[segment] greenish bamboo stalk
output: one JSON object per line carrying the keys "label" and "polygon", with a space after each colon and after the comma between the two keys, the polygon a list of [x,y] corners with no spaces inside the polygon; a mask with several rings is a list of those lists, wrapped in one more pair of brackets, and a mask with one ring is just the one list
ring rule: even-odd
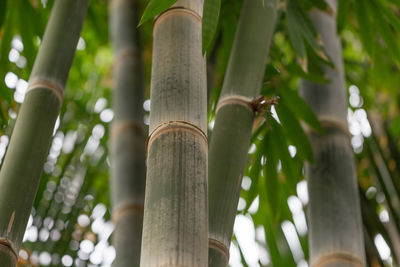
{"label": "greenish bamboo stalk", "polygon": [[202,0],[181,0],[156,18],[153,29],[153,54],[151,88],[150,134],[148,142],[147,174],[143,231],[141,262],[140,266],[145,267],[170,266],[206,266],[208,257],[207,242],[208,227],[207,196],[207,161],[208,149],[206,133],[206,108],[207,102],[205,60],[202,54],[201,30]]}
{"label": "greenish bamboo stalk", "polygon": [[302,82],[301,93],[304,99],[311,107],[325,129],[325,134],[321,135],[314,132],[308,133],[315,158],[315,165],[306,164],[305,170],[308,183],[308,188],[310,201],[308,209],[309,229],[310,267],[326,267],[341,266],[345,267],[358,266],[366,266],[360,205],[354,160],[349,137],[347,122],[347,106],[344,73],[340,41],[336,32],[336,21],[337,1],[327,1],[334,14],[317,10],[313,10],[310,15],[314,25],[321,36],[324,47],[328,55],[333,61],[335,68],[325,67],[325,74],[331,83],[326,84],[317,84],[305,81]]}
{"label": "greenish bamboo stalk", "polygon": [[115,115],[110,136],[111,156],[111,192],[113,219],[115,226],[113,237],[113,244],[116,250],[116,258],[112,266],[119,267],[134,267],[140,265],[140,253],[143,217],[143,211],[145,187],[145,148],[146,138],[143,120],[143,76],[139,32],[137,27],[138,19],[138,0],[113,0],[110,5],[110,13],[111,33],[115,56],[114,71],[114,78],[113,107]]}
{"label": "greenish bamboo stalk", "polygon": [[88,5],[89,0],[57,0],[54,5],[44,36],[43,41],[36,59],[29,81],[29,85],[25,100],[21,107],[6,156],[0,174],[0,258],[1,266],[8,267],[15,266],[18,253],[35,196],[45,160],[49,147],[55,123],[60,107],[64,88],[73,59],[77,42],[79,38]]}
{"label": "greenish bamboo stalk", "polygon": [[233,226],[240,194],[242,177],[246,163],[255,111],[251,104],[252,100],[259,95],[262,85],[271,38],[273,33],[277,14],[278,1],[274,0],[261,1],[245,0],[234,42],[217,110],[215,124],[213,131],[209,152],[209,168],[208,172],[209,178],[209,266],[227,266],[229,258],[229,248],[232,236]]}

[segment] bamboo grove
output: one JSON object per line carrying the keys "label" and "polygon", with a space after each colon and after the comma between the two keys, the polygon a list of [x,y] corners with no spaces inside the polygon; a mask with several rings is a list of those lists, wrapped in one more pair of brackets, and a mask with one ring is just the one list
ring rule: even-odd
{"label": "bamboo grove", "polygon": [[234,0],[2,0],[0,4],[0,191],[0,265],[5,267],[40,266],[305,266],[397,266],[400,262],[400,121],[399,117],[400,5],[399,0]]}

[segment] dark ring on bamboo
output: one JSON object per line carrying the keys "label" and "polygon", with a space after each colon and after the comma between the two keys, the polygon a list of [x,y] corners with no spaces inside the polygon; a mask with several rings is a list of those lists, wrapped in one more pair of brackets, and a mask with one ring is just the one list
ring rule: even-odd
{"label": "dark ring on bamboo", "polygon": [[188,15],[192,17],[201,24],[202,22],[202,17],[195,11],[191,9],[186,8],[181,6],[176,6],[178,7],[172,7],[163,12],[157,16],[156,17],[154,21],[153,30],[153,34],[158,24],[164,19],[170,15],[174,14],[175,13],[179,13]]}
{"label": "dark ring on bamboo", "polygon": [[[335,129],[340,131],[346,135],[346,136],[351,137],[351,135],[349,131],[347,123],[344,122],[338,119],[330,117],[329,117],[322,116],[318,118],[321,125],[324,129]],[[305,127],[305,132],[308,134],[312,132],[314,132],[314,130],[308,126]]]}
{"label": "dark ring on bamboo", "polygon": [[222,254],[223,254],[226,259],[226,263],[230,262],[229,261],[229,250],[225,244],[216,239],[210,237],[208,238],[209,242],[209,247],[210,247],[217,250],[218,251]]}
{"label": "dark ring on bamboo", "polygon": [[56,83],[55,82],[44,79],[37,79],[29,83],[29,85],[27,89],[27,93],[30,91],[38,89],[46,89],[52,91],[58,99],[60,103],[62,103],[63,97],[63,87]]}
{"label": "dark ring on bamboo", "polygon": [[139,135],[144,136],[145,136],[145,132],[144,128],[142,124],[135,121],[125,121],[121,122],[114,122],[112,125],[112,127],[110,133],[110,138],[111,140],[116,137],[122,132],[126,130],[131,131]]}
{"label": "dark ring on bamboo", "polygon": [[116,209],[117,210],[113,212],[112,217],[112,221],[113,221],[115,225],[119,220],[122,217],[126,214],[131,212],[136,213],[143,214],[144,210],[144,208],[143,204],[127,203],[125,204],[123,204]]}
{"label": "dark ring on bamboo", "polygon": [[15,258],[15,262],[17,262],[18,258],[18,256],[17,251],[15,247],[12,243],[11,241],[6,238],[0,238],[0,246],[6,247],[7,250],[11,252],[11,253]]}
{"label": "dark ring on bamboo", "polygon": [[116,54],[115,59],[112,66],[112,69],[116,70],[121,64],[125,59],[138,59],[140,55],[137,50],[137,49],[128,48],[121,51]]}
{"label": "dark ring on bamboo", "polygon": [[322,267],[326,265],[327,264],[338,261],[342,262],[346,262],[351,264],[355,266],[363,267],[364,265],[362,260],[357,257],[346,252],[333,252],[328,254],[320,256],[313,264],[312,262],[311,267]]}
{"label": "dark ring on bamboo", "polygon": [[220,100],[219,101],[216,108],[216,114],[223,106],[228,105],[240,105],[245,107],[250,110],[254,115],[256,113],[252,104],[253,99],[244,96],[236,95],[232,95],[230,96],[224,97]]}
{"label": "dark ring on bamboo", "polygon": [[208,147],[208,140],[206,135],[201,128],[191,123],[184,121],[168,121],[170,122],[160,124],[160,125],[153,130],[149,135],[146,146],[148,150],[151,145],[151,144],[155,138],[164,133],[170,131],[182,130],[191,131],[197,135],[201,137],[207,147]]}

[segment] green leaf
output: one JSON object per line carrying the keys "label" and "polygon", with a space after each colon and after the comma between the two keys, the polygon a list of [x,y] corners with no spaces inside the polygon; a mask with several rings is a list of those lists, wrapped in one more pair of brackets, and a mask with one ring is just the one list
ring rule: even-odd
{"label": "green leaf", "polygon": [[159,14],[163,12],[170,7],[177,1],[175,0],[150,0],[141,18],[138,26],[140,26],[147,21],[153,18]]}
{"label": "green leaf", "polygon": [[283,126],[284,131],[286,136],[293,142],[293,144],[297,149],[298,154],[304,159],[311,161],[309,162],[314,162],[313,154],[311,145],[299,122],[295,116],[287,106],[284,100],[281,100],[279,104],[276,108],[279,117]]}
{"label": "green leaf", "polygon": [[367,11],[367,9],[365,5],[365,1],[354,1],[355,6],[354,8],[359,27],[358,28],[358,32],[360,36],[363,46],[370,55],[374,54],[373,53],[373,48],[372,44],[374,43],[374,37],[372,31],[371,24],[369,19],[369,15]]}
{"label": "green leaf", "polygon": [[[279,185],[277,169],[278,159],[278,151],[276,151],[276,146],[272,143],[275,142],[272,135],[270,130],[264,137],[263,148],[265,152],[266,158],[266,162],[264,166],[265,174],[266,177],[265,182],[266,183],[264,187],[266,188],[265,192],[267,193],[267,204],[272,212],[273,218],[275,222],[279,217],[280,205],[279,198],[278,193],[279,195]],[[260,195],[263,193],[261,188]]]}
{"label": "green leaf", "polygon": [[303,79],[313,82],[318,83],[328,83],[329,81],[325,76],[316,74],[312,72],[307,72],[309,73],[304,72],[302,68],[298,64],[294,63],[292,63],[288,65],[287,64],[286,68],[290,73],[298,76]]}
{"label": "green leaf", "polygon": [[2,26],[5,20],[5,19],[7,12],[7,0],[1,0],[0,3],[0,30]]}
{"label": "green leaf", "polygon": [[285,100],[288,107],[292,112],[301,118],[310,126],[316,131],[320,134],[324,132],[324,131],[318,119],[314,113],[308,105],[296,92],[289,89],[284,89],[280,91],[281,97]]}
{"label": "green leaf", "polygon": [[279,159],[281,160],[283,173],[284,173],[290,186],[295,187],[299,178],[296,174],[288,149],[288,145],[282,127],[276,120],[269,116],[268,115],[267,120],[272,129],[271,134],[271,138],[275,141],[272,143],[275,147],[275,151],[278,152]]}
{"label": "green leaf", "polygon": [[[400,60],[400,55],[399,51],[398,42],[396,38],[385,19],[381,11],[384,5],[376,3],[375,1],[371,1],[371,3],[367,4],[372,16],[374,20],[373,24],[381,36],[384,41],[386,45],[386,47],[390,54],[398,60]],[[398,19],[393,21],[398,22]]]}
{"label": "green leaf", "polygon": [[339,34],[343,30],[346,20],[347,13],[351,2],[353,1],[351,0],[338,0],[338,4],[337,23],[337,31]]}
{"label": "green leaf", "polygon": [[209,50],[211,44],[215,34],[217,28],[219,17],[221,6],[221,0],[205,0],[204,3],[203,9],[202,32],[202,41],[203,53],[204,53]]}

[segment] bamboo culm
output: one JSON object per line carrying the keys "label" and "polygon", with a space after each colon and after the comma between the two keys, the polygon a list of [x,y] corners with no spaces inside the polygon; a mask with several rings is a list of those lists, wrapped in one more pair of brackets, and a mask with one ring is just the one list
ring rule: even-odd
{"label": "bamboo culm", "polygon": [[207,224],[207,161],[208,149],[206,133],[206,107],[207,103],[205,58],[202,54],[201,28],[203,0],[179,0],[172,7],[161,14],[156,18],[153,29],[153,52],[151,90],[150,134],[148,142],[147,173],[142,243],[141,267],[174,266],[206,266],[208,257],[207,242],[208,229]]}
{"label": "bamboo culm", "polygon": [[115,225],[113,236],[113,244],[116,250],[116,256],[113,267],[138,267],[140,263],[140,255],[145,185],[145,143],[146,138],[142,108],[144,87],[139,32],[138,28],[134,26],[138,23],[138,0],[112,0],[110,6],[110,29],[114,50],[114,76],[113,109],[115,115],[110,136],[111,166],[111,192],[113,221]]}
{"label": "bamboo culm", "polygon": [[[326,267],[341,266],[346,267],[365,266],[365,257],[363,237],[363,229],[353,153],[351,148],[347,123],[347,106],[344,73],[340,41],[336,32],[335,14],[330,14],[321,11],[313,10],[310,14],[311,20],[322,38],[325,50],[328,55],[333,61],[335,68],[325,67],[325,74],[330,81],[328,84],[317,84],[306,81],[302,82],[301,94],[317,116],[326,132],[322,135],[309,131],[309,136],[315,158],[315,165],[306,164],[305,170],[308,183],[308,188],[310,201],[308,209],[309,231],[310,266]],[[337,9],[337,1],[327,1],[335,13]]]}
{"label": "bamboo culm", "polygon": [[64,87],[66,83],[88,6],[88,0],[60,0],[55,2],[45,32],[29,81],[26,97],[21,107],[0,174],[0,258],[1,266],[8,267],[14,267],[17,261],[18,253],[35,196],[53,132],[56,119],[61,105]]}
{"label": "bamboo culm", "polygon": [[255,111],[249,103],[260,94],[263,79],[271,40],[277,15],[278,0],[261,1],[245,0],[238,26],[219,102],[217,108],[216,118],[210,145],[209,156],[209,266],[227,266],[229,258],[229,250],[241,187],[241,181],[246,163]]}

